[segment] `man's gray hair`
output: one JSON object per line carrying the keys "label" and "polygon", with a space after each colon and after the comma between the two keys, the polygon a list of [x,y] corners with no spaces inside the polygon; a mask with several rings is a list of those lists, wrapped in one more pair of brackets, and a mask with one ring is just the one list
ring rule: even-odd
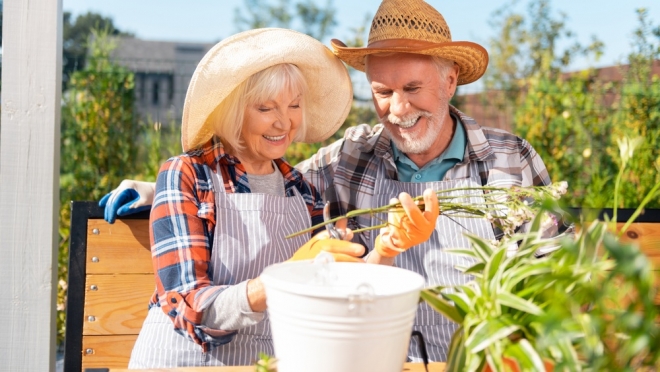
{"label": "man's gray hair", "polygon": [[[425,55],[419,54],[419,56],[423,56],[423,58],[430,58],[434,64],[442,80],[446,79],[449,72],[454,66],[454,62],[450,60],[437,56]],[[382,57],[386,57],[394,55],[399,53],[393,52],[382,53],[368,54],[365,58],[365,71],[368,81],[371,82],[369,71],[369,57],[373,56]]]}

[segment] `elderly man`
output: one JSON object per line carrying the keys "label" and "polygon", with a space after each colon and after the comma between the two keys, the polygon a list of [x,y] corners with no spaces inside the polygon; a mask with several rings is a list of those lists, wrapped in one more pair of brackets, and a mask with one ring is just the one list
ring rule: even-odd
{"label": "elderly man", "polygon": [[[468,186],[515,186],[548,185],[550,180],[544,164],[531,145],[521,138],[501,130],[483,127],[448,103],[459,85],[467,84],[479,79],[487,69],[488,55],[484,48],[472,42],[452,41],[450,31],[442,15],[422,0],[383,0],[371,24],[368,46],[361,48],[349,48],[336,39],[331,42],[336,55],[350,66],[365,72],[371,86],[374,104],[381,123],[372,128],[365,124],[346,130],[344,138],[320,150],[311,158],[296,166],[330,203],[333,215],[342,215],[351,210],[369,208],[388,204],[391,198],[403,192],[420,196],[426,188],[440,190]],[[467,230],[483,237],[495,238],[499,231],[485,220],[451,219],[441,215],[436,222],[435,230],[429,239],[404,252],[396,249],[398,238],[375,231],[355,235],[355,240],[370,249],[368,261],[391,264],[417,272],[424,276],[428,286],[463,284],[467,278],[453,267],[466,262],[445,252],[445,248],[470,247],[463,233]],[[425,304],[420,304],[413,328],[424,334],[430,360],[446,361],[450,339],[457,326]],[[113,220],[118,206],[120,215],[129,213],[149,204],[149,185],[130,182],[114,191],[124,191],[123,203],[117,196],[106,211],[107,219]],[[355,217],[347,223],[353,229],[380,224],[384,216]],[[409,352],[410,361],[422,361],[414,339]]]}
{"label": "elderly man", "polygon": [[[475,81],[484,74],[488,61],[487,51],[479,45],[469,42],[452,42],[448,25],[440,13],[422,0],[384,0],[373,19],[367,47],[351,49],[338,40],[331,40],[336,55],[350,66],[365,72],[371,87],[374,105],[382,124],[372,127],[361,125],[347,130],[343,139],[319,150],[312,158],[297,165],[307,179],[319,189],[332,204],[334,214],[341,215],[351,210],[386,205],[392,196],[404,192],[419,196],[427,187],[437,190],[465,186],[517,186],[546,185],[551,182],[543,162],[528,142],[505,131],[483,127],[449,104],[457,86]],[[436,230],[429,240],[403,253],[375,248],[369,256],[378,255],[381,263],[390,263],[423,274],[429,286],[465,283],[466,278],[454,268],[461,260],[444,252],[446,247],[468,247],[464,226],[472,233],[485,237],[494,237],[498,232],[484,220],[455,221],[441,215],[436,224]],[[425,336],[430,358],[434,360],[445,360],[449,342],[457,326],[423,303],[418,310],[414,327]],[[378,224],[383,216],[366,216],[348,222],[352,229]],[[355,235],[367,247],[386,245],[377,240],[378,232]],[[408,356],[415,362],[420,357],[413,340]]]}

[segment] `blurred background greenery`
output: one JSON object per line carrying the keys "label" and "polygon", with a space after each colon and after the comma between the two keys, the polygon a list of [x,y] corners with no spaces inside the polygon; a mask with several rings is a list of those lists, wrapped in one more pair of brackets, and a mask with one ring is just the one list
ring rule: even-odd
{"label": "blurred background greenery", "polygon": [[[566,70],[573,59],[589,55],[597,60],[606,42],[594,39],[588,46],[576,42],[566,24],[566,18],[551,11],[551,0],[529,0],[525,11],[516,10],[513,0],[492,14],[491,22],[494,32],[487,45],[491,60],[480,92],[462,96],[460,87],[453,103],[468,115],[478,117],[482,126],[496,126],[512,131],[530,142],[543,158],[553,181],[567,181],[570,188],[565,202],[574,207],[613,207],[614,179],[619,168],[617,138],[641,136],[644,140],[627,166],[617,207],[635,207],[660,178],[660,37],[660,29],[643,9],[629,9],[637,13],[638,24],[632,41],[626,63],[609,69],[594,68],[570,72]],[[64,43],[61,164],[60,177],[60,236],[58,314],[58,342],[63,340],[71,200],[98,200],[126,178],[154,181],[161,162],[181,152],[178,118],[154,118],[136,112],[136,88],[134,72],[112,59],[112,52],[118,36],[131,37],[115,27],[112,19],[93,13],[80,15],[74,19],[69,12],[64,14]],[[313,1],[300,1],[290,6],[275,5],[263,0],[245,0],[247,11],[235,9],[235,30],[273,26],[299,25],[299,30],[321,40],[331,34],[336,23],[334,10],[329,3],[318,5]],[[309,157],[321,147],[343,137],[344,128],[362,123],[377,124],[377,119],[368,98],[357,97],[353,108],[341,129],[330,140],[317,144],[293,144],[285,157],[293,164]],[[364,24],[353,29],[354,35],[347,43],[355,46],[364,45],[369,19]],[[649,203],[648,208],[660,208],[660,200],[656,197]],[[478,111],[498,118],[497,126],[486,115],[477,116]]]}

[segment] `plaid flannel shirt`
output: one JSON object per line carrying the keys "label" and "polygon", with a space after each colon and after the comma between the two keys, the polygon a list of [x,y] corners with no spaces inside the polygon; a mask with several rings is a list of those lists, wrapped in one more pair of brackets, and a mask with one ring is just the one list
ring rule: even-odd
{"label": "plaid flannel shirt", "polygon": [[[324,195],[324,199],[330,202],[332,216],[343,215],[352,210],[377,207],[371,203],[378,168],[384,163],[388,179],[398,180],[389,134],[380,123],[372,128],[366,123],[346,130],[344,138],[318,151],[315,155],[296,166],[311,183]],[[481,186],[509,187],[514,186],[550,185],[551,181],[545,166],[541,158],[527,141],[503,130],[484,127],[452,106],[449,113],[459,118],[466,131],[467,139],[467,150],[462,161],[457,164],[446,173],[443,180],[448,180],[468,177],[470,162],[477,162]],[[358,217],[348,220],[348,227],[355,229],[370,226],[370,217]],[[373,247],[370,234],[356,234],[354,240],[364,245],[368,250]],[[496,237],[501,237],[501,230],[494,228]]]}
{"label": "plaid flannel shirt", "polygon": [[[202,148],[170,159],[161,166],[156,185],[156,193],[150,217],[150,235],[153,266],[156,274],[156,291],[150,301],[149,307],[158,306],[171,317],[176,331],[186,334],[207,351],[211,346],[229,342],[235,332],[214,330],[202,326],[203,312],[227,286],[212,284],[210,264],[215,224],[223,221],[216,221],[213,176],[216,171],[216,164],[220,165],[226,193],[250,193],[247,175],[243,166],[237,158],[226,153],[220,141],[215,137]],[[303,179],[302,174],[282,159],[274,160],[285,180],[285,192],[287,196],[295,196],[295,188],[302,195],[310,213],[312,225],[322,222],[323,201],[315,188]]]}

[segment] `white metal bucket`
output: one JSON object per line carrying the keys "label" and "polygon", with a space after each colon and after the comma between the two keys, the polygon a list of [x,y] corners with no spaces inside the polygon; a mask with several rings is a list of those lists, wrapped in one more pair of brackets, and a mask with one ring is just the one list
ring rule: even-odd
{"label": "white metal bucket", "polygon": [[369,264],[347,263],[313,263],[304,261],[273,265],[266,268],[260,276],[266,290],[268,310],[279,372],[344,372],[359,371],[400,372],[405,361],[420,292],[424,284],[423,277],[414,272],[394,267]]}

